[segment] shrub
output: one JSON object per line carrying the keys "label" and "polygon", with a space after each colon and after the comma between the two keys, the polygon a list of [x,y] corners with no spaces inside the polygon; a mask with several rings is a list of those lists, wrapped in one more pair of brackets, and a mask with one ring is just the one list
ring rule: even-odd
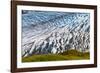
{"label": "shrub", "polygon": [[67,55],[80,56],[89,56],[89,52],[83,53],[84,52],[80,52],[76,50],[71,49],[73,50],[67,50],[62,53],[58,53],[60,54],[63,55]]}

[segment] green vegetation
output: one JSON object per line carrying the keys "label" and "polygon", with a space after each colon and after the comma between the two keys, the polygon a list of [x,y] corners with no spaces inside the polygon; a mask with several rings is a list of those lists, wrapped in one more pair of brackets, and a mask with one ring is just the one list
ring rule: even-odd
{"label": "green vegetation", "polygon": [[90,53],[89,52],[83,53],[76,50],[70,50],[66,51],[62,53],[57,54],[53,54],[39,55],[34,55],[27,57],[22,58],[22,62],[34,62],[47,61],[55,61],[68,60],[79,60],[90,59]]}

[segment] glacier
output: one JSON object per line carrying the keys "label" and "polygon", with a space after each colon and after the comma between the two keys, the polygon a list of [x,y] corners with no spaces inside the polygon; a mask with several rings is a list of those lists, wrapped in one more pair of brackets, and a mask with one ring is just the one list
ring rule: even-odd
{"label": "glacier", "polygon": [[75,49],[82,52],[89,52],[90,48],[90,14],[88,13],[69,12],[62,12],[46,11],[42,11],[26,10],[22,10],[22,41],[21,45],[22,53],[22,57],[31,56],[29,55],[38,54],[54,54],[61,53],[67,50],[74,49]]}

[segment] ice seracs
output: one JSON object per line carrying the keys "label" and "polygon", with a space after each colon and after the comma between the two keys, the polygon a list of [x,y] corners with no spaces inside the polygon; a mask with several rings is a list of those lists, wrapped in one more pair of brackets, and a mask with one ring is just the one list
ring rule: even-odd
{"label": "ice seracs", "polygon": [[24,12],[24,14],[22,14],[22,45],[22,56],[24,57],[29,56],[35,54],[54,54],[63,52],[70,49],[75,49],[82,52],[88,52],[90,48],[90,25],[89,21],[90,17],[89,13],[78,13],[62,12],[63,13],[57,12],[44,12],[40,11],[34,12],[35,11],[32,11],[28,12]]}

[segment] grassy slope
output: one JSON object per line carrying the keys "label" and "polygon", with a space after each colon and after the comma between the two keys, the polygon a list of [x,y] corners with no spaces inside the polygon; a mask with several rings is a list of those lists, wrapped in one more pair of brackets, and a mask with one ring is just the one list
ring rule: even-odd
{"label": "grassy slope", "polygon": [[22,62],[34,62],[47,61],[57,61],[60,60],[58,61],[65,60],[78,60],[89,59],[90,58],[89,53],[90,52],[86,53],[79,52],[75,50],[69,50],[62,53],[58,54],[54,54],[40,55],[34,55],[27,57],[22,58]]}

